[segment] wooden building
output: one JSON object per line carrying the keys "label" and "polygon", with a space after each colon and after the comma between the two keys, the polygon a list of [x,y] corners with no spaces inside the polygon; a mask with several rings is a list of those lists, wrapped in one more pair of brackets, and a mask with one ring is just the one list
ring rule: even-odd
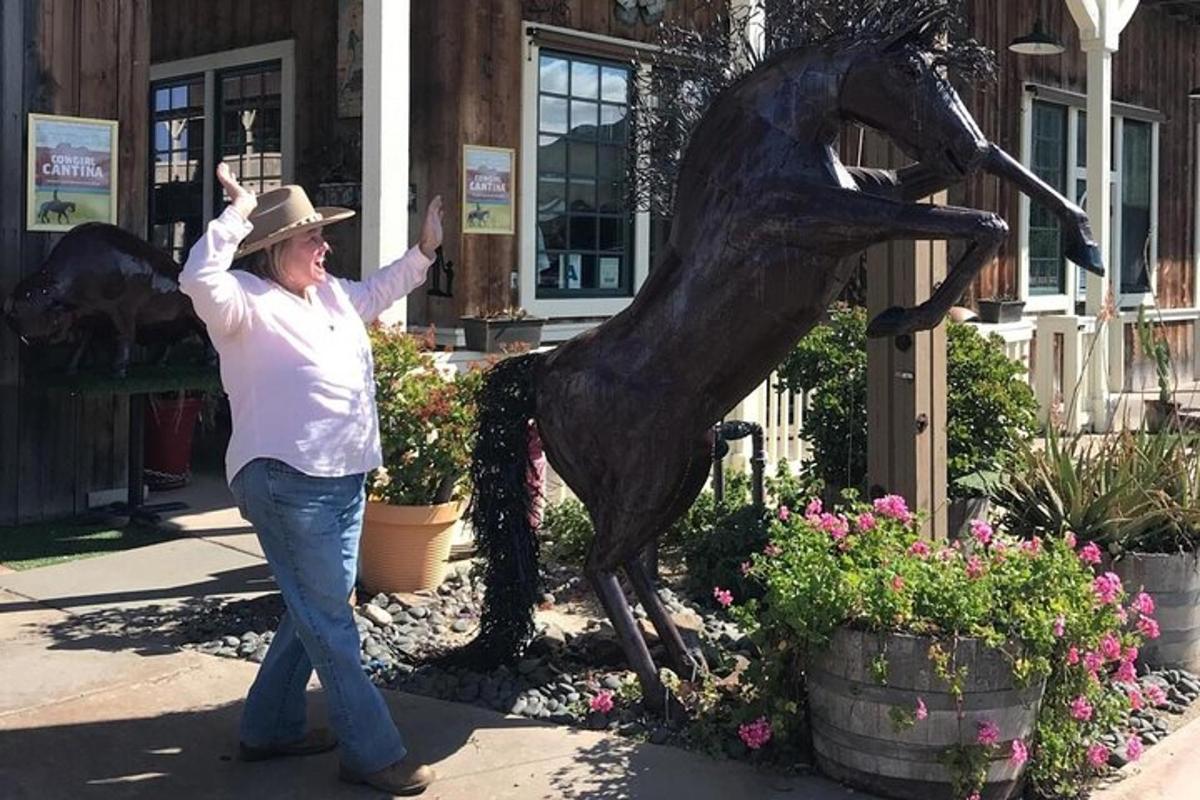
{"label": "wooden building", "polygon": [[[614,185],[623,168],[631,61],[662,20],[700,20],[714,11],[709,0],[621,3],[610,0],[215,0],[14,0],[0,4],[0,134],[7,146],[0,150],[0,298],[39,264],[60,236],[24,230],[25,119],[31,111],[120,120],[120,224],[181,256],[223,204],[212,173],[224,159],[256,190],[298,181],[318,203],[349,205],[361,211],[354,221],[330,228],[334,272],[357,277],[403,251],[429,198],[440,192],[447,201],[445,254],[457,267],[452,299],[416,291],[406,306],[409,324],[436,326],[441,342],[462,348],[461,317],[517,306],[549,319],[544,337],[550,344],[576,335],[623,308],[648,274],[663,226],[645,214],[630,212]],[[1200,83],[1200,23],[1185,12],[1193,3],[1141,1],[1114,57],[1113,257],[1124,345],[1114,367],[1121,388],[1139,387],[1146,379],[1131,323],[1137,306],[1153,298],[1161,308],[1182,380],[1193,378],[1197,356],[1199,116],[1187,90]],[[1086,185],[1084,138],[1087,71],[1078,30],[1063,0],[969,0],[969,28],[999,56],[998,81],[966,90],[965,99],[987,135],[1068,194],[1078,197]],[[127,399],[38,396],[24,381],[18,340],[0,329],[0,525],[68,514],[125,485]],[[1077,271],[1063,259],[1054,223],[993,178],[981,177],[950,197],[951,202],[999,211],[1013,228],[1010,241],[974,287],[970,301],[1004,293],[1025,300],[1030,340],[1043,318],[1092,325]],[[464,230],[463,148],[468,145],[507,149],[514,155],[515,203],[512,235],[483,235]],[[1008,52],[1008,41],[1029,30],[1038,14],[1066,46],[1063,55],[1033,58]],[[1061,362],[1065,344],[1045,351]]]}

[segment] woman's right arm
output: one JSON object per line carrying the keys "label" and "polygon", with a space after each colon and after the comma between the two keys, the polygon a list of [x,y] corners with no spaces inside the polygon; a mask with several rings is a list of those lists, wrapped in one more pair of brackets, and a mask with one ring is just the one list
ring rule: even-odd
{"label": "woman's right arm", "polygon": [[217,176],[231,198],[231,203],[220,216],[210,222],[205,234],[193,245],[180,275],[180,289],[191,299],[196,313],[212,333],[233,334],[244,322],[247,316],[247,302],[245,292],[238,280],[229,270],[238,246],[253,227],[247,220],[257,203],[254,194],[239,185],[223,162],[217,169]]}

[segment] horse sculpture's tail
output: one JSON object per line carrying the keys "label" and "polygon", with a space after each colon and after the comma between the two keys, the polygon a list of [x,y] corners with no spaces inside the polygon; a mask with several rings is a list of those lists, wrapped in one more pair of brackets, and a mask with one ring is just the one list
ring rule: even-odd
{"label": "horse sculpture's tail", "polygon": [[534,372],[540,357],[534,353],[502,360],[489,372],[479,400],[478,433],[471,469],[473,489],[469,515],[478,549],[484,560],[485,601],[479,637],[462,653],[471,661],[485,665],[511,660],[521,654],[533,634],[533,608],[538,599],[538,541],[531,519],[534,500],[529,483],[529,446],[530,422],[535,412]]}

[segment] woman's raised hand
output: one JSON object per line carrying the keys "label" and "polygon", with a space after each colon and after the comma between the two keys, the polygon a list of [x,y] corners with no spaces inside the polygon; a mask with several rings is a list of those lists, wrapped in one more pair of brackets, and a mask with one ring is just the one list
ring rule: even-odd
{"label": "woman's raised hand", "polygon": [[240,185],[227,164],[223,162],[218,165],[216,172],[217,179],[221,184],[230,200],[230,202],[244,219],[248,220],[257,204],[257,199],[254,192]]}
{"label": "woman's raised hand", "polygon": [[419,241],[420,250],[428,258],[434,258],[437,248],[441,246],[443,239],[443,219],[444,213],[442,196],[438,195],[434,197],[427,207]]}

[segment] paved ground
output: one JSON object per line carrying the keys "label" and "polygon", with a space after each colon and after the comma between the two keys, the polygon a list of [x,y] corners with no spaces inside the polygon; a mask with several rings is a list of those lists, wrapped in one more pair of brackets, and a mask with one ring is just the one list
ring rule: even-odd
{"label": "paved ground", "polygon": [[[0,576],[0,797],[10,800],[73,798],[372,798],[380,794],[336,781],[336,754],[265,764],[244,765],[233,758],[241,701],[257,666],[172,648],[162,639],[161,621],[210,596],[249,597],[273,588],[253,535],[227,506],[228,496],[220,481],[200,481],[188,495],[192,508],[174,519],[189,534],[182,539],[137,550]],[[388,692],[386,697],[416,756],[434,763],[442,779],[424,796],[444,800],[571,798],[605,800],[676,798],[726,800],[745,798],[823,800],[859,795],[818,778],[784,779],[738,763],[713,761],[684,751],[505,716],[467,706]],[[323,717],[320,692],[313,691],[315,720]]]}

